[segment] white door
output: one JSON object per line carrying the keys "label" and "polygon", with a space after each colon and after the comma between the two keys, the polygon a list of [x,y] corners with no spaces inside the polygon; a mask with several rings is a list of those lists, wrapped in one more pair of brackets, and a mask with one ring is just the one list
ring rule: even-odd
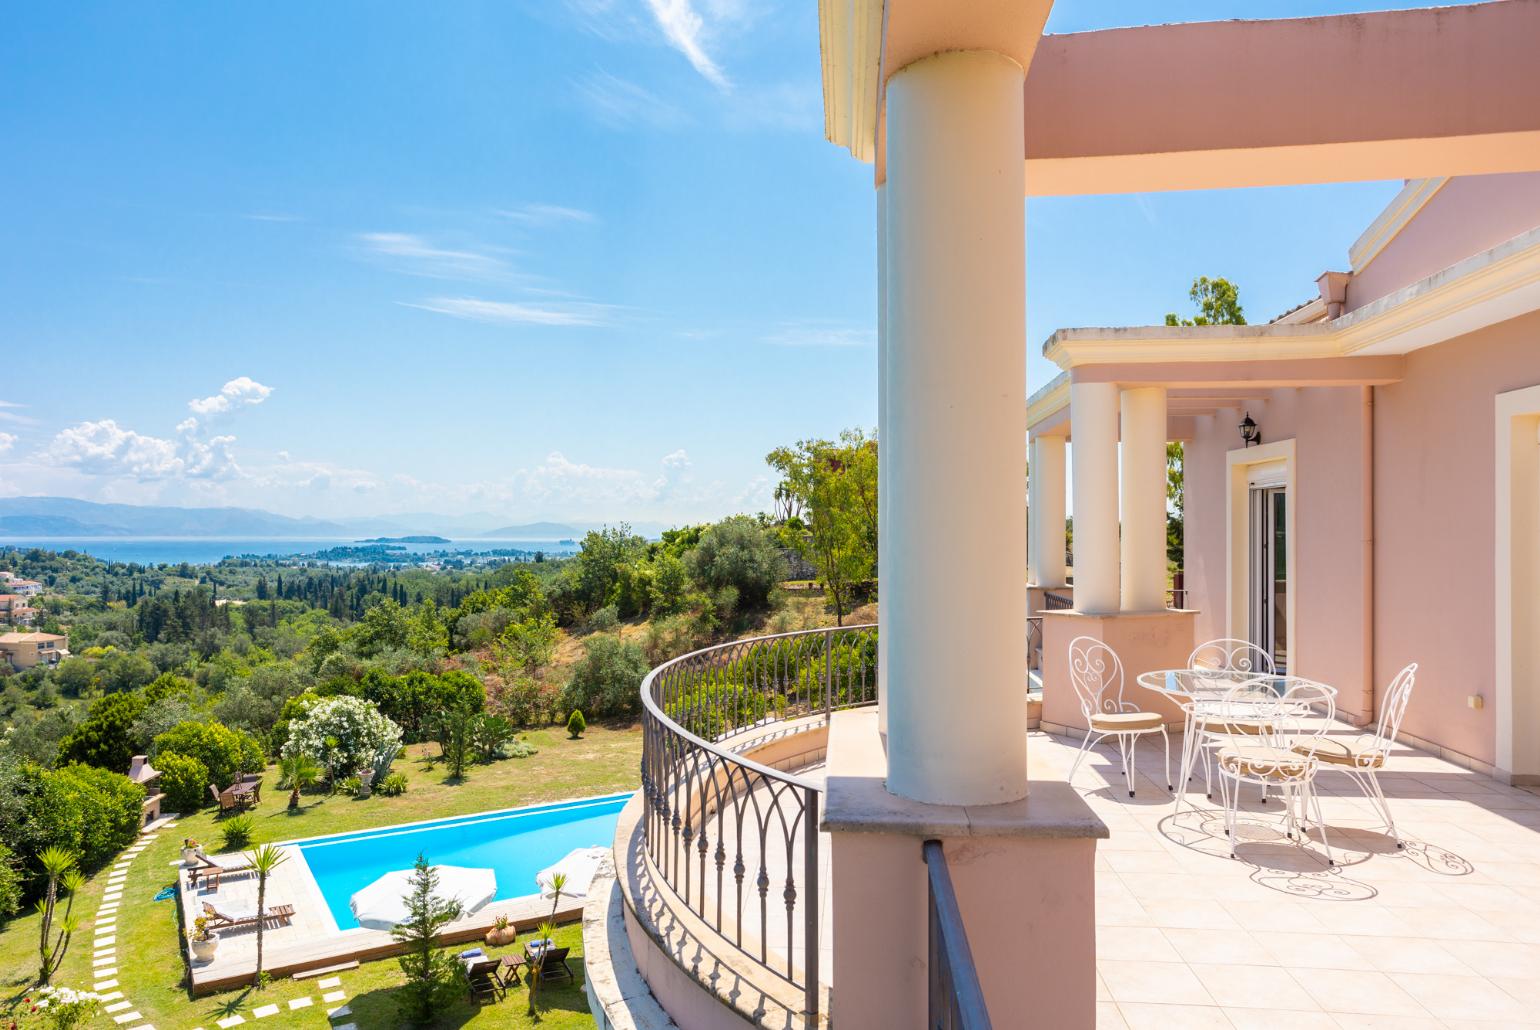
{"label": "white door", "polygon": [[1249,638],[1272,656],[1279,672],[1287,671],[1289,660],[1289,628],[1287,624],[1288,581],[1287,576],[1287,490],[1281,485],[1253,482],[1250,489],[1250,563]]}

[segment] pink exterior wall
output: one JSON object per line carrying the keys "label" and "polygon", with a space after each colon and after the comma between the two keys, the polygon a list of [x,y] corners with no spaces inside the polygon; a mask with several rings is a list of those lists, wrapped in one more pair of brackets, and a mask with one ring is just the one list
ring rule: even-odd
{"label": "pink exterior wall", "polygon": [[[1406,731],[1489,764],[1495,762],[1494,646],[1494,398],[1497,393],[1540,384],[1540,313],[1533,313],[1409,355],[1406,380],[1376,391],[1376,681],[1381,686],[1409,660],[1421,663],[1414,695],[1404,726]],[[1466,706],[1467,695],[1483,694],[1487,703],[1479,711]]]}
{"label": "pink exterior wall", "polygon": [[1473,255],[1486,251],[1540,224],[1540,172],[1457,177],[1448,181],[1401,231],[1347,284],[1346,309],[1352,311]]}
{"label": "pink exterior wall", "polygon": [[[1361,695],[1364,677],[1363,606],[1361,391],[1355,387],[1272,389],[1267,402],[1249,409],[1266,443],[1294,439],[1296,464],[1295,535],[1290,544],[1295,550],[1295,626],[1291,627],[1292,671],[1339,688],[1338,706],[1348,715],[1362,715]],[[1197,609],[1196,638],[1201,641],[1229,635],[1249,637],[1245,623],[1228,627],[1227,532],[1228,452],[1239,447],[1239,413],[1199,417],[1194,438],[1185,445],[1185,569],[1189,608]]]}

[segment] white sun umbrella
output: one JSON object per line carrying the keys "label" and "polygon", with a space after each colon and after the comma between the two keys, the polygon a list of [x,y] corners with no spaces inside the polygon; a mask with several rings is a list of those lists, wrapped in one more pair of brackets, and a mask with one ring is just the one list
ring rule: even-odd
{"label": "white sun umbrella", "polygon": [[562,897],[582,900],[585,896],[602,860],[609,851],[607,847],[597,846],[575,849],[553,865],[537,873],[536,880],[545,897],[554,897],[553,881],[555,874],[566,874],[566,882],[562,889]]}
{"label": "white sun umbrella", "polygon": [[[395,870],[380,877],[350,897],[350,907],[360,926],[372,929],[389,929],[409,918],[406,899],[411,892],[412,870]],[[439,880],[434,896],[460,902],[463,914],[473,913],[493,898],[498,890],[493,869],[450,866],[433,866]]]}

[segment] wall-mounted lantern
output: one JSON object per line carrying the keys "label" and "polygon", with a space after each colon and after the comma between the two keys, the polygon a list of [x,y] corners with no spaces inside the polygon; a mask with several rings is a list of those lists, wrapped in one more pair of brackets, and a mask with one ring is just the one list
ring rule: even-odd
{"label": "wall-mounted lantern", "polygon": [[1258,424],[1251,417],[1248,411],[1239,425],[1239,432],[1246,448],[1260,442],[1260,433]]}

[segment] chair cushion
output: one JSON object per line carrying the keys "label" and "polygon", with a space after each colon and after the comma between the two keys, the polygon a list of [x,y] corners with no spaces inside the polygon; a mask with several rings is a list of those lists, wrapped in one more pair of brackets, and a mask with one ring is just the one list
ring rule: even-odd
{"label": "chair cushion", "polygon": [[1160,713],[1126,712],[1094,715],[1091,720],[1092,728],[1099,731],[1116,733],[1159,729],[1164,724]]}
{"label": "chair cushion", "polygon": [[1274,725],[1267,720],[1249,719],[1222,719],[1206,718],[1201,721],[1200,728],[1209,736],[1257,736],[1273,733]]}
{"label": "chair cushion", "polygon": [[1307,762],[1298,754],[1290,749],[1270,747],[1225,747],[1216,751],[1216,758],[1221,767],[1231,772],[1247,776],[1266,778],[1297,778],[1305,773]]}
{"label": "chair cushion", "polygon": [[[1319,761],[1332,765],[1371,769],[1377,769],[1383,766],[1385,758],[1384,752],[1371,749],[1363,743],[1355,741],[1345,741],[1333,738],[1322,738],[1315,742],[1315,756]],[[1308,752],[1310,745],[1296,745],[1296,751]]]}

